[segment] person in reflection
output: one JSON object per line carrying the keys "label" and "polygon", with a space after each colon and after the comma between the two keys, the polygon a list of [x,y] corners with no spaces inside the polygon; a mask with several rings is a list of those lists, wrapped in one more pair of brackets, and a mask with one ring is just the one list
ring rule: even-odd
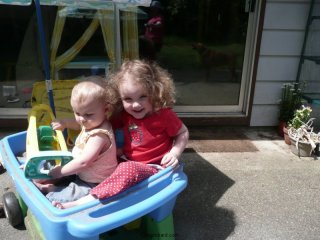
{"label": "person in reflection", "polygon": [[156,55],[161,49],[163,44],[164,30],[164,18],[162,13],[163,9],[163,8],[162,4],[158,1],[152,1],[149,8],[150,12],[150,17],[148,21],[145,25],[145,31],[144,35],[139,37],[140,60],[141,59],[145,59],[150,60],[152,61],[156,59]]}

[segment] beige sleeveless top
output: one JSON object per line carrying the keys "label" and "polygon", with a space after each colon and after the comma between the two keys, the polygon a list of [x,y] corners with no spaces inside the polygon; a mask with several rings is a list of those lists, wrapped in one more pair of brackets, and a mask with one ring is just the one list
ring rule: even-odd
{"label": "beige sleeveless top", "polygon": [[111,144],[109,148],[103,152],[99,154],[98,158],[89,166],[85,169],[78,173],[77,174],[81,180],[92,183],[99,183],[109,176],[110,176],[117,166],[116,147],[114,136],[112,130],[110,131],[103,129],[96,129],[86,132],[83,127],[82,130],[76,140],[75,145],[72,151],[74,158],[76,158],[82,154],[85,145],[90,137],[95,135],[99,133],[102,133],[108,136],[111,142]]}

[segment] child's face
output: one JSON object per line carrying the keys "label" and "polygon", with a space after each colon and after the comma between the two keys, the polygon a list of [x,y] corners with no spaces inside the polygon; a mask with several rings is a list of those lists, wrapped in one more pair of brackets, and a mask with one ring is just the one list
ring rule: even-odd
{"label": "child's face", "polygon": [[96,100],[87,100],[87,101],[80,104],[76,103],[72,104],[75,117],[77,122],[87,130],[90,130],[95,128],[99,126],[105,121],[106,117],[107,108],[106,104],[100,101]]}
{"label": "child's face", "polygon": [[138,83],[136,83],[130,79],[127,80],[123,82],[122,82],[120,86],[119,87],[119,91],[121,99],[123,104],[124,110],[135,118],[137,119],[141,119],[149,115],[153,112],[153,108],[151,102],[150,102],[148,93],[144,86]]}

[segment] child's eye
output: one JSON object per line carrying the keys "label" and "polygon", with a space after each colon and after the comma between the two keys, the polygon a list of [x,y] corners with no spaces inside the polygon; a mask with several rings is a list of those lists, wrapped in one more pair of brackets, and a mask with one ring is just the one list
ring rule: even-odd
{"label": "child's eye", "polygon": [[132,99],[130,98],[123,98],[122,101],[130,103],[131,101],[132,103]]}
{"label": "child's eye", "polygon": [[141,100],[144,100],[149,97],[147,95],[143,95],[141,96],[140,97]]}

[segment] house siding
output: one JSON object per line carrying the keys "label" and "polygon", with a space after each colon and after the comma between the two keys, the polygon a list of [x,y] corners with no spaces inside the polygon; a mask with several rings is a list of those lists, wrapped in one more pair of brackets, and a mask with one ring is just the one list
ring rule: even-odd
{"label": "house siding", "polygon": [[288,1],[267,0],[266,5],[264,21],[259,58],[257,69],[257,73],[251,117],[250,126],[274,126],[278,125],[279,103],[281,95],[281,88],[283,83],[294,82],[296,77],[305,30],[306,23],[310,5],[310,0]]}

